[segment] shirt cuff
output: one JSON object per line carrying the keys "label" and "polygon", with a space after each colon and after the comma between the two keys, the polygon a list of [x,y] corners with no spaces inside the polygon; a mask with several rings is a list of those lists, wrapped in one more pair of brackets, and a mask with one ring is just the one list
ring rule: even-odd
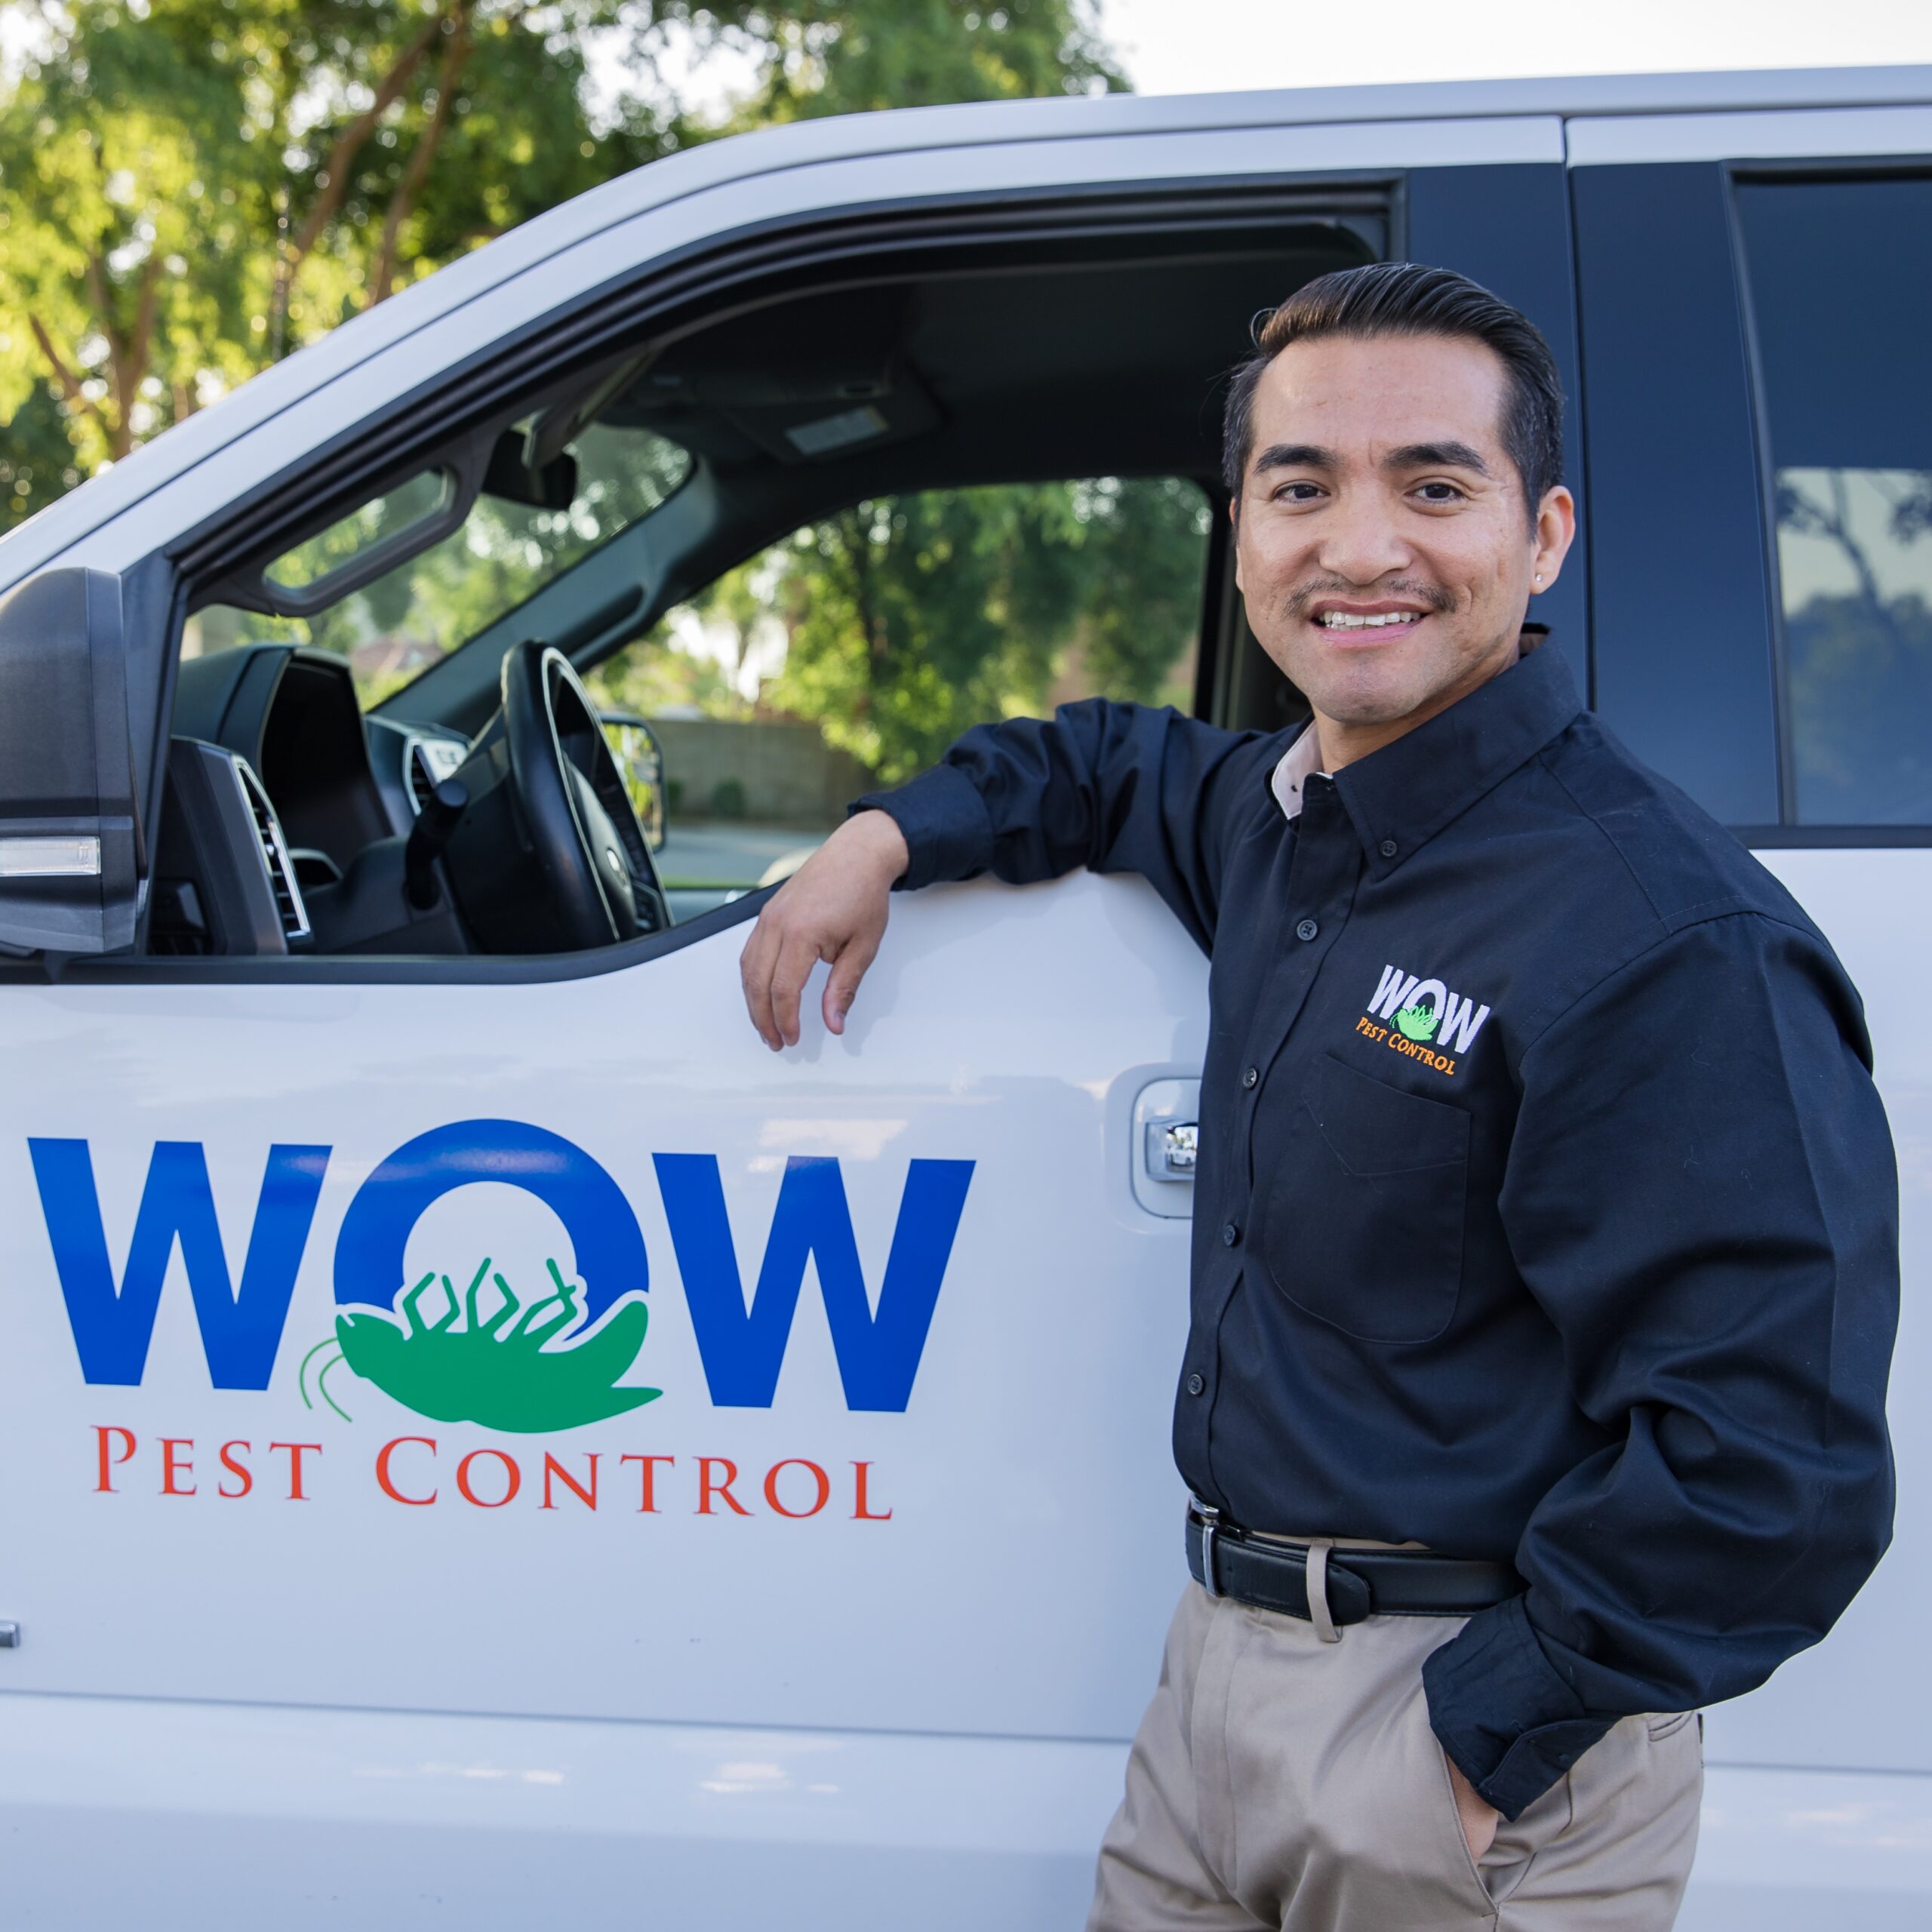
{"label": "shirt cuff", "polygon": [[942,763],[894,790],[865,795],[848,806],[848,816],[869,809],[882,810],[896,822],[906,838],[910,857],[908,870],[895,884],[894,890],[914,890],[935,882],[964,879],[986,869],[993,857],[992,823],[983,799],[972,781],[955,766]]}
{"label": "shirt cuff", "polygon": [[1577,1694],[1548,1660],[1519,1596],[1473,1616],[1458,1635],[1426,1660],[1423,1672],[1432,1727],[1446,1752],[1484,1801],[1512,1820],[1561,1777],[1611,1728],[1614,1719],[1587,1714]]}

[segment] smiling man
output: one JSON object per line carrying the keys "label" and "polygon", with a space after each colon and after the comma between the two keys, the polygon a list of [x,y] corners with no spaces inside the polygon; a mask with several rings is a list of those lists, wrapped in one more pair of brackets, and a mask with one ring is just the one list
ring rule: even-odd
{"label": "smiling man", "polygon": [[[1087,866],[1143,874],[1212,958],[1211,1033],[1202,1086],[1190,1329],[1174,1417],[1175,1455],[1190,1487],[1186,1591],[1102,1854],[1091,1927],[1645,1932],[1671,1924],[1692,1862],[1701,1782],[1700,1705],[1746,1691],[1831,1626],[1886,1546],[1892,1499],[1883,1398],[1897,1305],[1895,1169],[1857,995],[1821,935],[1750,854],[1585,712],[1561,656],[1523,629],[1529,597],[1555,580],[1574,531],[1549,350],[1521,314],[1457,275],[1398,263],[1321,278],[1274,312],[1229,392],[1226,457],[1240,580],[1253,632],[1313,709],[1299,734],[1237,734],[1137,706],[1093,702],[969,732],[931,773],[862,808],[764,908],[743,957],[751,1016],[769,1044],[796,1042],[804,981],[828,959],[824,1019],[837,1032],[885,928],[890,891],[987,872],[1020,882]],[[1051,1614],[1107,1615],[1076,1596]]]}

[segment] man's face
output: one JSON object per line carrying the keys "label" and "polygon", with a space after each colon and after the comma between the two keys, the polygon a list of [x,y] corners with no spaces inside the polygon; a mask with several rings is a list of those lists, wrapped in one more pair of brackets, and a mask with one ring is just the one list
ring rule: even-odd
{"label": "man's face", "polygon": [[1495,352],[1475,340],[1399,337],[1297,343],[1280,352],[1262,374],[1254,401],[1254,437],[1236,519],[1237,576],[1253,632],[1268,654],[1343,736],[1386,740],[1382,727],[1433,715],[1512,661],[1529,595],[1552,584],[1574,528],[1568,491],[1551,490],[1533,522],[1500,434],[1507,372]]}

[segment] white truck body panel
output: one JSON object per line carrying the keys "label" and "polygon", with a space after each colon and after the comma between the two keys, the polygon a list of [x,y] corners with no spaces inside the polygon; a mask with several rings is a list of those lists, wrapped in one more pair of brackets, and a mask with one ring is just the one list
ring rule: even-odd
{"label": "white truck body panel", "polygon": [[[851,1925],[1048,1926],[1075,1919],[1182,1573],[1165,1417],[1186,1319],[1186,1227],[1135,1202],[1131,1109],[1143,1086],[1198,1072],[1204,1026],[1203,962],[1144,888],[1082,877],[1023,893],[964,888],[904,902],[844,1042],[818,1032],[775,1066],[743,1023],[731,931],[632,969],[546,985],[10,987],[0,995],[7,1081],[0,1170],[8,1335],[0,1358],[0,1611],[26,1633],[0,1665],[0,1923],[36,1927],[379,1925]],[[0,589],[56,561],[126,571],[414,392],[620,275],[713,238],[828,211],[1033,189],[1469,165],[1932,153],[1932,69],[1832,75],[1715,75],[992,106],[804,125],[696,150],[587,194],[380,306],[148,447],[0,542]],[[1681,1923],[1691,1930],[1921,1927],[1932,1912],[1932,1689],[1915,1651],[1932,1574],[1932,1427],[1915,1397],[1932,1364],[1917,1287],[1932,1257],[1932,1044],[1915,1012],[1932,851],[1818,849],[1761,854],[1820,922],[1866,996],[1902,1170],[1906,1301],[1894,1379],[1900,1540],[1830,1641],[1709,1718],[1704,1847]],[[540,1506],[541,1451],[468,1426],[430,1426],[361,1383],[345,1422],[301,1382],[303,1351],[328,1331],[334,1238],[360,1182],[419,1131],[483,1117],[533,1122],[578,1143],[615,1178],[638,1217],[652,1269],[646,1364],[662,1398],[583,1435],[580,1453],[670,1454],[656,1514],[635,1507],[636,1473],[606,1466],[598,1508]],[[837,1158],[873,1305],[912,1159],[971,1160],[974,1174],[906,1412],[849,1409],[817,1278],[808,1269],[772,1406],[712,1407],[653,1163],[657,1154],[715,1155],[749,1293],[789,1157]],[[81,1383],[26,1137],[88,1141],[109,1255],[121,1266],[155,1142],[202,1142],[228,1260],[239,1271],[269,1143],[332,1149],[268,1395],[212,1387],[178,1251],[170,1262],[140,1387]],[[527,1195],[489,1189],[492,1251],[530,1277],[558,1233]],[[290,1500],[287,1461],[252,1450],[251,1493],[223,1498],[220,1442],[313,1441],[309,1500]],[[471,1448],[518,1452],[522,1491],[500,1510],[453,1494],[454,1466]],[[796,1521],[764,1505],[757,1484],[786,1460],[827,1470],[833,1505]],[[373,1479],[373,1451],[393,1437],[438,1438],[397,1481],[438,1484],[433,1506],[395,1502]],[[411,1267],[451,1269],[469,1229],[444,1201],[419,1229]],[[700,1457],[731,1458],[752,1513],[697,1512]],[[97,1490],[100,1429],[125,1429],[138,1445]]]}

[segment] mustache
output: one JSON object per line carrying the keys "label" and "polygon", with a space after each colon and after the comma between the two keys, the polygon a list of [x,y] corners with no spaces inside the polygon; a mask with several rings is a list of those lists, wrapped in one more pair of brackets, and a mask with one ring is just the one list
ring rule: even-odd
{"label": "mustache", "polygon": [[1404,598],[1423,604],[1432,613],[1441,614],[1452,611],[1455,601],[1451,594],[1440,586],[1415,580],[1398,578],[1367,587],[1337,578],[1314,580],[1297,586],[1284,600],[1284,610],[1289,617],[1303,617],[1315,602],[1329,597],[1362,598]]}

